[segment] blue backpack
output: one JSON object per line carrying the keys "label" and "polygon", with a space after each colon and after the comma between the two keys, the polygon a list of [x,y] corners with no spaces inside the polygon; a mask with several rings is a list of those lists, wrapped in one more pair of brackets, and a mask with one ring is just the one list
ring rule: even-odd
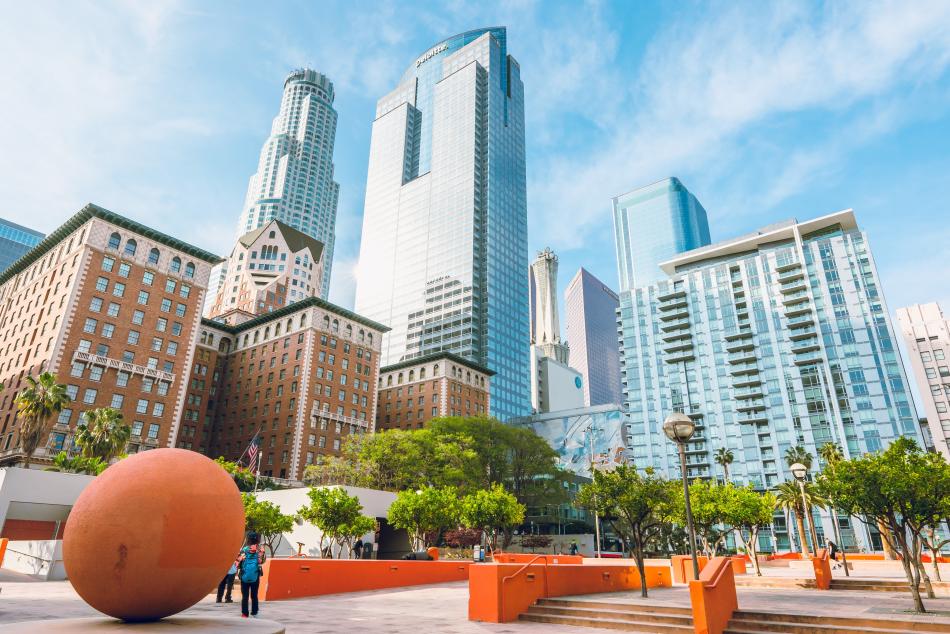
{"label": "blue backpack", "polygon": [[254,583],[258,581],[261,575],[260,550],[251,551],[248,547],[241,549],[245,556],[240,567],[240,581],[247,583]]}

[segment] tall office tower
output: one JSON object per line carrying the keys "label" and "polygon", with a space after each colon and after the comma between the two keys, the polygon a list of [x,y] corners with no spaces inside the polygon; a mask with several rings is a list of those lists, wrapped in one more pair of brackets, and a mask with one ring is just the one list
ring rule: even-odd
{"label": "tall office tower", "polygon": [[935,449],[950,459],[950,361],[950,319],[945,318],[937,302],[917,305],[897,309],[897,317],[921,394],[932,441]]}
{"label": "tall office tower", "polygon": [[694,195],[687,190],[677,178],[672,177],[613,198],[613,211],[620,286],[621,291],[647,285],[666,278],[666,274],[660,268],[660,264],[680,253],[710,244],[710,235],[706,212]]}
{"label": "tall office tower", "polygon": [[681,254],[661,265],[669,279],[620,293],[623,390],[636,466],[651,467],[678,478],[679,465],[676,447],[664,437],[660,424],[673,411],[684,411],[697,422],[697,431],[687,448],[689,477],[722,477],[712,458],[719,447],[728,447],[735,453],[729,479],[767,489],[790,477],[783,456],[788,448],[801,445],[814,456],[825,442],[838,442],[847,458],[880,449],[902,435],[920,439],[916,415],[866,235],[858,228],[852,211],[847,210],[804,222],[787,221],[738,238]]}
{"label": "tall office tower", "polygon": [[537,257],[530,267],[531,311],[531,344],[540,350],[541,356],[551,357],[564,364],[568,364],[568,347],[561,340],[556,293],[557,289],[558,259],[550,248],[545,248]]}
{"label": "tall office tower", "polygon": [[620,360],[616,334],[619,302],[618,295],[585,269],[581,268],[570,282],[565,292],[565,304],[567,316],[567,340],[570,347],[570,364],[584,376],[584,402],[586,406],[610,404],[618,405],[622,402]]}
{"label": "tall office tower", "polygon": [[[285,79],[279,115],[273,121],[271,133],[262,147],[257,171],[251,176],[237,234],[241,236],[274,220],[278,220],[316,239],[324,245],[324,271],[315,293],[324,299],[328,295],[335,240],[335,226],[340,185],[334,181],[333,151],[338,113],[333,109],[334,91],[332,82],[321,73],[307,69],[297,69]],[[219,272],[210,289],[216,292],[227,272]]]}
{"label": "tall office tower", "polygon": [[12,264],[40,242],[43,238],[44,234],[0,218],[0,272],[4,271]]}
{"label": "tall office tower", "polygon": [[378,101],[371,141],[355,307],[358,312],[393,328],[384,341],[383,365],[390,365],[439,352],[452,352],[497,372],[491,383],[491,413],[503,420],[529,412],[529,335],[527,226],[523,90],[518,63],[507,52],[505,28],[484,28],[453,36],[433,46],[410,65],[394,90]]}

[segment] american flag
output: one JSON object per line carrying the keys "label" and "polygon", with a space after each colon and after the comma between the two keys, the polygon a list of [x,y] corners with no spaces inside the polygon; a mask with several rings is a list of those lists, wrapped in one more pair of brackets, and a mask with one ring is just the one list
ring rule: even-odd
{"label": "american flag", "polygon": [[256,471],[257,463],[257,459],[259,451],[259,439],[256,435],[252,440],[250,445],[247,451],[249,468]]}

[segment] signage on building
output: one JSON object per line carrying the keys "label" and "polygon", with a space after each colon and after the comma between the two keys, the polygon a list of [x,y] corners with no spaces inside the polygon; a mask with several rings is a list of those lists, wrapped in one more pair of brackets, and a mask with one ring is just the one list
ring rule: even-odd
{"label": "signage on building", "polygon": [[443,43],[429,51],[417,60],[416,64],[417,68],[430,59],[436,55],[443,52],[447,50],[447,44]]}

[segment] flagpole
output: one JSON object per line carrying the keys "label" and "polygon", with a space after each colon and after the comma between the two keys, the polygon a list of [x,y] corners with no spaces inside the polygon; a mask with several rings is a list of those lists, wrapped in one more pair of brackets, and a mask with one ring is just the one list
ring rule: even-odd
{"label": "flagpole", "polygon": [[257,463],[255,471],[255,478],[254,493],[256,493],[258,486],[260,468],[262,453],[261,449],[259,447],[257,454]]}

